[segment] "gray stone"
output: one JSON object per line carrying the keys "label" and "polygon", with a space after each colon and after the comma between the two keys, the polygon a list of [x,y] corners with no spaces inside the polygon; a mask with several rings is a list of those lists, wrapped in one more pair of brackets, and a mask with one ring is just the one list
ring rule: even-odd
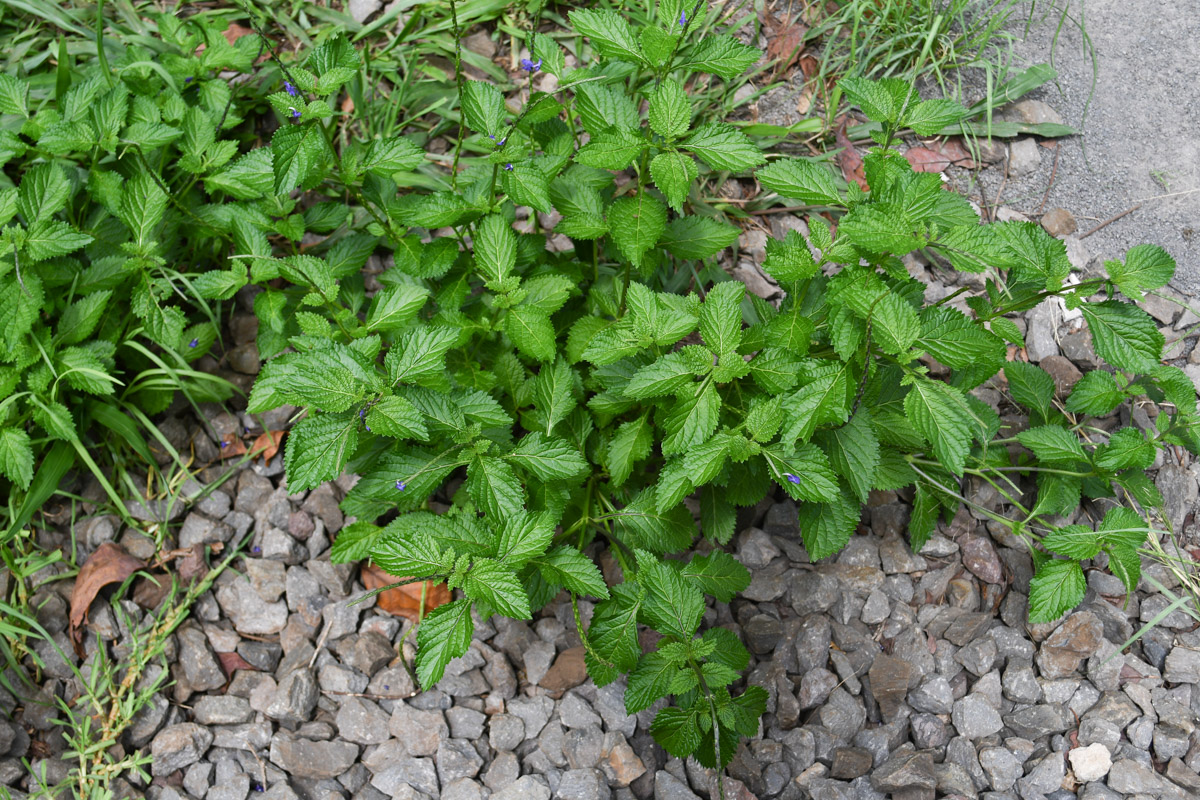
{"label": "gray stone", "polygon": [[1004,723],[996,709],[981,694],[973,693],[966,696],[954,704],[952,715],[952,721],[959,734],[969,739],[979,739],[997,733],[1004,727]]}
{"label": "gray stone", "polygon": [[352,18],[357,22],[362,23],[383,6],[382,0],[349,0],[346,9]]}
{"label": "gray stone", "polygon": [[953,691],[948,681],[944,676],[935,674],[928,677],[914,690],[909,694],[908,699],[909,704],[918,711],[934,714],[948,714],[952,712],[954,705]]}
{"label": "gray stone", "polygon": [[242,634],[257,635],[269,635],[279,633],[288,623],[288,608],[284,601],[265,602],[248,581],[238,578],[228,584],[222,585],[216,592],[217,601],[224,613],[232,620],[237,631]]}
{"label": "gray stone", "polygon": [[584,699],[574,692],[569,692],[559,703],[559,714],[562,724],[569,729],[592,727],[600,727],[601,719]]}
{"label": "gray stone", "polygon": [[547,723],[554,710],[554,701],[544,695],[529,698],[519,697],[513,699],[507,705],[508,712],[521,718],[524,724],[525,734],[526,739],[536,738]]}
{"label": "gray stone", "polygon": [[812,669],[825,667],[828,662],[831,642],[831,628],[829,618],[821,614],[813,614],[803,620],[798,630],[795,642],[795,651],[798,663],[798,671],[803,674]]}
{"label": "gray stone", "polygon": [[551,794],[549,787],[540,779],[526,774],[496,792],[492,796],[492,800],[550,800]]}
{"label": "gray stone", "polygon": [[868,673],[872,694],[880,707],[880,711],[886,721],[893,720],[907,694],[911,673],[911,665],[901,658],[880,654],[875,657]]}
{"label": "gray stone", "polygon": [[835,674],[824,668],[816,668],[809,670],[802,675],[798,696],[798,705],[801,710],[815,708],[823,703],[840,681]]}
{"label": "gray stone", "polygon": [[227,542],[233,537],[234,531],[231,527],[221,522],[209,518],[197,512],[192,512],[186,517],[180,530],[178,542],[181,548],[190,548],[194,546]]}
{"label": "gray stone", "polygon": [[249,703],[245,698],[228,695],[206,695],[199,698],[193,705],[193,720],[202,725],[229,725],[250,722],[253,718],[254,712]]}
{"label": "gray stone", "polygon": [[371,779],[371,785],[388,795],[398,796],[405,787],[410,787],[433,797],[437,797],[439,788],[437,772],[432,760],[428,758],[401,757],[395,760],[386,768],[374,773]]}
{"label": "gray stone", "polygon": [[587,769],[572,769],[564,772],[554,793],[554,797],[564,800],[606,800],[612,795],[604,776],[599,770],[592,768]]}
{"label": "gray stone", "polygon": [[1073,719],[1069,711],[1062,705],[1036,705],[1005,715],[1003,723],[1017,735],[1031,741],[1050,734],[1066,732],[1072,725]]}
{"label": "gray stone", "polygon": [[921,713],[913,716],[910,720],[913,742],[920,749],[929,749],[940,748],[946,745],[951,737],[948,726],[939,716],[926,713]]}
{"label": "gray stone", "polygon": [[491,717],[488,723],[490,745],[497,751],[513,751],[525,738],[525,725],[521,718],[511,714],[498,714]]}
{"label": "gray stone", "polygon": [[179,723],[165,728],[156,735],[150,745],[151,761],[151,774],[156,777],[164,777],[189,766],[200,760],[213,742],[213,734],[208,729],[194,723]]}
{"label": "gray stone", "polygon": [[432,756],[438,751],[441,741],[449,735],[449,729],[441,711],[416,709],[402,701],[396,701],[389,723],[389,732],[403,743],[407,752],[413,756]]}
{"label": "gray stone", "polygon": [[912,573],[927,569],[927,563],[922,556],[914,555],[906,542],[898,536],[893,536],[884,539],[879,545],[879,553],[882,569],[886,574]]}
{"label": "gray stone", "polygon": [[1041,645],[1037,658],[1037,663],[1042,677],[1051,680],[1068,677],[1076,672],[1081,662],[1096,652],[1104,638],[1104,629],[1099,619],[1091,611],[1080,611],[1069,616]]}
{"label": "gray stone", "polygon": [[849,781],[864,775],[870,770],[874,763],[872,754],[867,750],[860,747],[839,747],[833,751],[833,757],[830,769],[830,776],[835,779]]}
{"label": "gray stone", "polygon": [[1059,353],[1059,347],[1056,336],[1059,316],[1058,307],[1053,301],[1044,301],[1027,314],[1028,327],[1025,336],[1026,350],[1030,361],[1035,363]]}
{"label": "gray stone", "polygon": [[898,792],[914,788],[931,790],[936,787],[937,782],[932,755],[929,751],[917,751],[909,746],[905,746],[896,751],[889,759],[871,774],[871,783],[875,789],[886,792]]}
{"label": "gray stone", "polygon": [[1031,666],[1019,661],[1011,661],[1003,673],[1002,683],[1004,696],[1016,703],[1036,703],[1042,697],[1042,688],[1035,675]]}
{"label": "gray stone", "polygon": [[790,583],[790,602],[793,609],[799,616],[806,616],[810,614],[824,612],[831,608],[838,598],[839,585],[837,580],[830,576],[815,572],[803,572]]}
{"label": "gray stone", "polygon": [[293,777],[321,780],[338,777],[355,763],[360,749],[351,743],[336,740],[326,741],[315,741],[303,738],[281,731],[273,737],[270,747],[270,761]]}
{"label": "gray stone", "polygon": [[990,671],[997,657],[997,648],[993,639],[989,637],[982,637],[961,648],[954,656],[954,660],[961,664],[970,672],[977,677],[981,677]]}
{"label": "gray stone", "polygon": [[1016,781],[1022,777],[1023,773],[1022,763],[1009,749],[1001,747],[987,747],[980,750],[978,757],[980,763],[992,789],[996,791],[1006,791],[1015,785]]}
{"label": "gray stone", "polygon": [[1009,158],[1007,168],[1008,176],[1015,178],[1035,173],[1040,167],[1041,163],[1040,147],[1034,138],[1024,137],[1013,141],[1009,146]]}
{"label": "gray stone", "polygon": [[226,683],[226,678],[204,632],[192,625],[182,626],[175,634],[179,645],[178,661],[188,685],[193,691],[202,692],[217,689]]}
{"label": "gray stone", "polygon": [[288,674],[279,683],[265,712],[269,718],[288,724],[297,725],[308,720],[312,714],[318,700],[318,687],[312,672],[306,669],[299,669]]}
{"label": "gray stone", "polygon": [[1061,754],[1056,752],[1052,752],[1041,759],[1039,763],[1022,778],[1017,783],[1018,791],[1023,798],[1036,798],[1049,793],[1060,787],[1066,772],[1064,760]]}
{"label": "gray stone", "polygon": [[484,713],[463,706],[456,706],[445,711],[445,717],[449,725],[452,738],[474,740],[482,737],[485,723],[488,719]]}
{"label": "gray stone", "polygon": [[1162,678],[1172,683],[1200,684],[1200,650],[1191,648],[1181,645],[1176,645],[1167,655]]}
{"label": "gray stone", "polygon": [[437,772],[440,780],[443,784],[463,778],[472,778],[476,776],[483,765],[483,760],[467,740],[460,739],[443,739],[439,746],[435,760]]}
{"label": "gray stone", "polygon": [[821,707],[818,714],[821,724],[835,736],[848,742],[862,728],[866,720],[866,712],[861,701],[848,693],[845,689],[837,688],[830,695],[826,704]]}
{"label": "gray stone", "polygon": [[389,715],[380,709],[378,705],[366,699],[354,697],[345,697],[334,720],[341,738],[361,745],[379,744],[390,738],[389,729]]}
{"label": "gray stone", "polygon": [[681,780],[665,770],[660,770],[655,774],[654,785],[654,800],[699,800],[698,796]]}
{"label": "gray stone", "polygon": [[462,778],[442,787],[441,800],[483,800],[483,789],[477,781],[469,778]]}

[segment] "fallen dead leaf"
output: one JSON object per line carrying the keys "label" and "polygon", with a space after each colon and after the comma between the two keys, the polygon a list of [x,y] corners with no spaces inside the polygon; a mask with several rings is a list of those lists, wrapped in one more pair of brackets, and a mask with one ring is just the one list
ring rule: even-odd
{"label": "fallen dead leaf", "polygon": [[254,34],[254,30],[250,28],[241,25],[233,21],[223,33],[227,41],[232,45],[239,39],[248,35]]}
{"label": "fallen dead leaf", "polygon": [[223,459],[244,455],[247,451],[245,445],[239,437],[234,433],[229,433],[222,437],[220,445],[220,457]]}
{"label": "fallen dead leaf", "polygon": [[348,114],[352,113],[355,107],[352,99],[348,94],[344,99],[340,107],[342,112]]}
{"label": "fallen dead leaf", "polygon": [[922,172],[941,173],[951,165],[951,161],[943,154],[926,147],[911,147],[904,154],[905,159],[911,164],[915,172]]}
{"label": "fallen dead leaf", "polygon": [[69,619],[72,636],[77,643],[81,640],[81,628],[87,617],[87,613],[91,603],[103,587],[115,583],[122,583],[137,571],[144,568],[145,563],[127,553],[123,548],[112,542],[103,542],[87,559],[77,575],[70,601]]}
{"label": "fallen dead leaf", "polygon": [[176,564],[176,572],[181,583],[186,586],[192,583],[207,573],[209,568],[205,561],[204,552],[205,548],[203,544],[196,544],[186,549],[186,554],[179,558]]}
{"label": "fallen dead leaf", "polygon": [[140,577],[134,581],[132,597],[133,601],[142,608],[148,610],[156,609],[162,602],[169,592],[171,587],[171,581],[169,576],[155,575],[151,577]]}
{"label": "fallen dead leaf", "polygon": [[[417,621],[420,616],[450,601],[451,595],[444,583],[425,582],[421,583],[412,583],[386,590],[378,595],[378,606],[387,613]],[[369,591],[394,583],[404,579],[391,575],[374,564],[363,566],[361,577],[364,587]],[[425,586],[425,603],[421,612],[421,600],[422,586]]]}
{"label": "fallen dead leaf", "polygon": [[838,155],[838,162],[844,178],[848,182],[854,181],[865,191],[870,190],[863,171],[863,159],[857,152],[846,134],[847,121],[843,120],[836,130],[836,142],[841,151]]}
{"label": "fallen dead leaf", "polygon": [[764,21],[764,30],[767,40],[766,52],[769,60],[775,62],[773,73],[777,76],[787,72],[795,63],[801,52],[808,27],[801,22],[795,20],[789,15],[780,19],[769,13]]}
{"label": "fallen dead leaf", "polygon": [[222,670],[227,678],[232,678],[233,674],[236,670],[257,670],[254,666],[250,664],[239,654],[236,652],[218,652],[217,656],[220,662]]}
{"label": "fallen dead leaf", "polygon": [[252,456],[262,454],[265,463],[269,463],[278,451],[286,431],[270,431],[259,435],[252,444],[250,450]]}

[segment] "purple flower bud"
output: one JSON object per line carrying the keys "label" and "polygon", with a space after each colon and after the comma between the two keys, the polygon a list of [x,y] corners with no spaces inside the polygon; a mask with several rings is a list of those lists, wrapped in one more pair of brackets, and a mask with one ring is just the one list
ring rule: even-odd
{"label": "purple flower bud", "polygon": [[498,143],[498,146],[504,146],[507,140],[506,136],[505,138],[500,139]]}
{"label": "purple flower bud", "polygon": [[397,480],[395,483],[395,488],[399,491],[405,491],[407,483],[402,480]]}
{"label": "purple flower bud", "polygon": [[293,107],[289,107],[290,112],[293,119],[299,119],[302,114],[299,110]]}
{"label": "purple flower bud", "polygon": [[497,140],[496,139],[495,135],[489,135],[489,137],[487,137],[493,141]]}
{"label": "purple flower bud", "polygon": [[224,449],[228,447],[229,443],[225,441],[220,442],[220,449]]}
{"label": "purple flower bud", "polygon": [[512,171],[513,167],[512,163],[507,163],[504,168],[507,171]]}
{"label": "purple flower bud", "polygon": [[386,690],[390,690],[390,685],[384,685],[384,687],[382,687]]}
{"label": "purple flower bud", "polygon": [[290,81],[284,80],[284,88],[288,95],[293,96],[299,96],[299,91]]}
{"label": "purple flower bud", "polygon": [[257,553],[255,554],[261,553],[261,547],[259,546],[255,546],[252,548],[252,552]]}
{"label": "purple flower bud", "polygon": [[679,22],[679,27],[686,27],[687,21],[686,15],[685,11],[681,11]]}
{"label": "purple flower bud", "polygon": [[185,84],[190,83],[194,80],[194,78],[190,76],[184,78],[184,80]]}
{"label": "purple flower bud", "polygon": [[364,423],[365,430],[368,432],[371,432],[371,430],[369,426]]}
{"label": "purple flower bud", "polygon": [[784,473],[784,477],[786,478],[788,482],[792,484],[797,485],[801,483],[800,477],[794,474],[790,473]]}
{"label": "purple flower bud", "polygon": [[364,409],[360,409],[359,415],[361,419],[365,418],[366,411],[365,407]]}
{"label": "purple flower bud", "polygon": [[535,62],[527,58],[525,59],[521,59],[521,65],[522,69],[532,74],[538,71],[542,67],[543,60],[539,59]]}
{"label": "purple flower bud", "polygon": [[194,338],[188,343],[189,348],[195,348],[198,346],[199,342],[198,338]]}

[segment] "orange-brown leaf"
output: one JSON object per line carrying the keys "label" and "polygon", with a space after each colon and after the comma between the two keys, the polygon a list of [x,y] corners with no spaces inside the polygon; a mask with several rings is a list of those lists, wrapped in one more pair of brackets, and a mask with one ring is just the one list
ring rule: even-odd
{"label": "orange-brown leaf", "polygon": [[227,678],[232,678],[233,674],[236,670],[257,670],[254,666],[250,664],[235,651],[233,652],[218,652],[217,656],[220,662],[222,670]]}
{"label": "orange-brown leaf", "polygon": [[[405,617],[416,622],[419,617],[450,601],[451,595],[444,583],[425,582],[408,584],[383,591],[378,596],[378,607],[389,614]],[[406,579],[392,575],[372,564],[363,567],[361,577],[364,587],[369,591]],[[425,587],[425,603],[421,612],[421,601],[422,587]]]}
{"label": "orange-brown leaf", "polygon": [[928,172],[939,173],[950,167],[951,161],[944,155],[926,147],[911,147],[904,154],[905,159],[911,164],[915,172]]}
{"label": "orange-brown leaf", "polygon": [[251,446],[250,451],[252,455],[262,455],[265,462],[269,462],[279,450],[285,431],[280,430],[266,432],[258,436]]}
{"label": "orange-brown leaf", "polygon": [[223,459],[235,457],[243,455],[247,452],[245,445],[239,437],[233,432],[222,437],[220,449],[220,457]]}
{"label": "orange-brown leaf", "polygon": [[89,556],[77,575],[70,601],[69,619],[72,634],[78,642],[80,638],[80,628],[86,620],[88,610],[92,601],[103,587],[115,583],[122,583],[138,570],[144,568],[144,562],[132,556],[116,543],[104,542]]}
{"label": "orange-brown leaf", "polygon": [[838,160],[844,179],[848,182],[854,181],[865,191],[870,190],[864,175],[863,159],[856,151],[853,144],[846,133],[846,123],[844,119],[836,130],[836,143],[842,149],[838,155]]}

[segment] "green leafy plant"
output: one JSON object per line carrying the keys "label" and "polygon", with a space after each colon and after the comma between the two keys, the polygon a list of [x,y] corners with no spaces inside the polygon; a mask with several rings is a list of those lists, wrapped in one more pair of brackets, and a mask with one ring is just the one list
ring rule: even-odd
{"label": "green leafy plant", "polygon": [[[264,252],[271,247],[261,229],[292,212],[295,202],[281,195],[244,208],[235,203],[272,178],[260,155],[238,157],[248,141],[242,122],[259,98],[232,85],[229,75],[251,72],[263,46],[255,35],[228,42],[220,24],[201,14],[184,22],[164,13],[155,17],[160,38],[102,42],[98,57],[75,69],[63,48],[55,74],[28,77],[0,74],[0,162],[8,166],[0,196],[0,396],[0,471],[17,489],[30,489],[37,467],[56,442],[67,458],[48,459],[46,484],[53,488],[74,457],[91,470],[122,514],[121,492],[109,479],[108,459],[91,455],[108,433],[111,447],[131,448],[144,471],[155,465],[146,440],[151,437],[181,465],[184,461],[151,421],[181,390],[192,403],[223,400],[233,394],[230,383],[193,366],[219,339],[220,306],[248,281],[245,263],[235,259],[227,269],[227,254]],[[36,503],[10,509],[10,533],[28,522]]]}
{"label": "green leafy plant", "polygon": [[[1086,498],[1123,494],[1146,506],[1160,500],[1144,471],[1166,442],[1197,449],[1195,393],[1183,372],[1160,364],[1163,339],[1147,315],[1124,299],[1169,281],[1175,265],[1159,247],[1135,247],[1104,276],[1069,286],[1066,247],[1033,224],[985,225],[967,201],[943,189],[938,175],[918,174],[889,146],[902,128],[932,134],[962,121],[969,111],[948,100],[922,101],[907,81],[846,80],[841,88],[880,128],[864,169],[871,191],[843,185],[822,163],[778,157],[753,173],[763,188],[787,200],[838,211],[836,230],[814,214],[808,240],[796,232],[769,244],[764,268],[788,293],[779,308],[748,294],[712,260],[739,235],[725,220],[686,214],[698,183],[727,172],[746,174],[768,160],[744,135],[720,122],[692,128],[686,85],[698,74],[735,75],[757,60],[759,53],[727,36],[687,37],[702,7],[663,2],[655,25],[636,31],[615,11],[572,11],[571,24],[601,58],[589,66],[567,71],[560,46],[540,33],[531,34],[525,72],[548,71],[559,79],[554,93],[531,92],[517,109],[492,84],[462,80],[457,167],[438,191],[399,193],[396,180],[425,161],[420,146],[400,136],[338,146],[326,127],[324,100],[313,100],[247,160],[272,170],[261,196],[330,184],[362,205],[348,228],[301,255],[253,254],[260,350],[272,356],[250,394],[251,412],[293,403],[308,412],[290,433],[284,459],[289,489],[303,491],[350,470],[362,475],[342,505],[357,520],[334,543],[336,561],[370,559],[404,580],[442,579],[464,596],[430,613],[418,628],[417,676],[428,687],[471,642],[474,612],[528,618],[564,590],[571,596],[590,674],[601,685],[627,673],[626,708],[636,713],[669,696],[675,703],[658,712],[650,732],[670,753],[718,768],[731,759],[739,737],[755,734],[767,694],[757,687],[734,689],[750,657],[735,635],[718,627],[701,632],[708,596],[726,602],[749,584],[750,574],[722,548],[735,533],[736,511],[780,490],[797,503],[804,548],[817,560],[845,546],[872,489],[912,490],[911,544],[919,551],[939,519],[966,502],[959,487],[965,476],[990,481],[1022,516],[1016,520],[987,512],[1028,541],[1037,567],[1029,599],[1031,621],[1054,620],[1084,596],[1080,561],[1101,556],[1132,590],[1146,524],[1131,508],[1113,509],[1097,529],[1058,523]],[[1012,315],[1055,296],[1083,313],[1101,356],[1119,372],[1092,372],[1063,400],[1040,367],[1007,359],[1006,342],[1022,343]],[[956,308],[954,295],[930,304],[899,258],[918,249],[956,270],[986,273],[985,290]],[[326,98],[356,69],[355,50],[335,37],[316,47],[295,74],[294,85]],[[1087,421],[1144,394],[1164,408],[1152,432],[1128,428],[1102,434]],[[999,413],[970,393],[1004,369],[1011,398],[1028,413],[1029,429],[1002,437]],[[358,267],[377,245],[391,251],[372,297]],[[549,250],[538,212],[568,241]],[[649,625],[662,637],[648,653],[640,646],[639,625]],[[594,560],[605,549],[621,573],[605,579]],[[932,377],[930,360],[949,368],[949,381]],[[587,625],[578,598],[594,603]]]}

